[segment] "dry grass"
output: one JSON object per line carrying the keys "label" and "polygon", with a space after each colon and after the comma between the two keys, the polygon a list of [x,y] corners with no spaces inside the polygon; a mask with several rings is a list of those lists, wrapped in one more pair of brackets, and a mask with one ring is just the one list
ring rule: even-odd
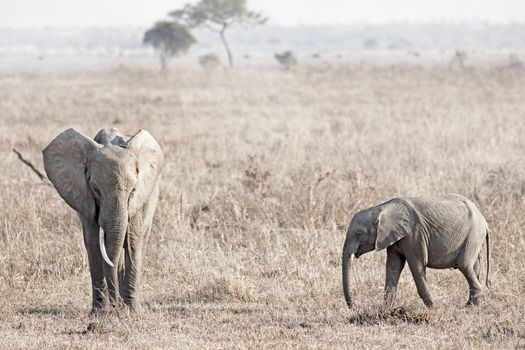
{"label": "dry grass", "polygon": [[[97,65],[52,63],[53,57],[25,66],[9,57],[0,57],[0,318],[0,348],[256,348],[262,347],[293,348],[525,348],[525,251],[524,220],[525,75],[520,68],[506,68],[504,60],[485,62],[459,70],[450,70],[447,61],[416,65],[316,60],[287,73],[270,63],[216,71],[210,77],[194,63],[174,68],[168,80],[156,76],[156,67],[126,62],[121,66],[101,60]],[[78,220],[53,189],[41,184],[10,150],[14,146],[41,165],[41,151],[54,136],[71,125],[93,136],[99,128],[113,125],[128,133],[145,127],[162,143],[167,160],[155,225],[145,262],[144,299],[146,310],[142,315],[112,314],[95,319],[87,316],[90,305],[89,273]],[[397,304],[391,309],[382,305],[385,252],[367,254],[354,263],[352,279],[355,308],[348,311],[343,300],[340,277],[340,257],[346,225],[356,210],[392,197],[450,192],[461,193],[478,202],[493,231],[493,284],[481,307],[465,308],[468,285],[457,270],[430,270],[429,277],[436,308],[424,309],[408,270],[403,271]]]}

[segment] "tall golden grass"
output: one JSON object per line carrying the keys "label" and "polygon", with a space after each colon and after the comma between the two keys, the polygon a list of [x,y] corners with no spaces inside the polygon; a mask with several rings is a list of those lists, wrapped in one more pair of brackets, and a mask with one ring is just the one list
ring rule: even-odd
{"label": "tall golden grass", "polygon": [[[253,63],[228,71],[204,71],[194,62],[173,67],[169,78],[159,76],[154,66],[130,60],[120,64],[101,58],[89,65],[78,59],[47,58],[37,62],[0,56],[0,347],[5,348],[313,348],[520,348],[525,346],[525,249],[524,223],[525,72],[519,67],[507,65],[505,58],[486,60],[480,52],[478,64],[454,69],[447,61],[421,57],[422,63],[370,62],[355,53],[352,60],[319,60],[301,64],[292,71],[282,71],[274,63]],[[89,318],[90,298],[89,272],[78,218],[52,188],[42,184],[10,151],[14,146],[41,167],[41,150],[60,132],[71,126],[93,136],[101,128],[113,125],[125,133],[147,128],[159,141],[167,155],[161,194],[151,240],[146,253],[143,293],[145,313],[131,316],[122,310],[96,318]],[[493,232],[493,283],[480,307],[465,307],[469,288],[458,270],[429,270],[428,276],[436,307],[429,310],[423,306],[407,268],[403,273],[396,303],[391,309],[382,304],[385,252],[366,254],[352,265],[352,285],[355,307],[348,311],[342,297],[340,256],[346,227],[355,211],[393,197],[447,193],[460,193],[478,203]]]}

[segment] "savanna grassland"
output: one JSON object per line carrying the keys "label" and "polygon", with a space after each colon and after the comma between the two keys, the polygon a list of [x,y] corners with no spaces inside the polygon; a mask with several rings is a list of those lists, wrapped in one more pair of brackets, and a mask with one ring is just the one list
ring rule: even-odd
{"label": "savanna grassland", "polygon": [[[516,59],[508,61],[508,53],[472,53],[464,66],[449,63],[452,53],[423,53],[418,58],[401,52],[300,60],[298,67],[286,72],[270,60],[240,62],[234,70],[205,71],[190,59],[174,64],[167,79],[159,75],[153,58],[57,57],[1,56],[0,66],[0,348],[385,348],[464,349],[525,347],[525,167],[525,71]],[[79,219],[52,188],[42,183],[12,152],[14,146],[43,170],[41,152],[51,139],[70,126],[93,136],[100,129],[112,125],[129,134],[141,128],[151,131],[163,148],[166,160],[157,215],[146,255],[143,288],[144,313],[132,316],[121,310],[95,318],[88,316],[91,301],[89,272]],[[407,267],[402,274],[396,304],[390,308],[383,305],[385,251],[368,253],[352,263],[353,310],[346,309],[341,288],[341,252],[347,225],[355,212],[393,197],[449,193],[460,193],[478,203],[492,230],[492,284],[480,307],[465,307],[469,288],[458,270],[428,270],[428,277],[436,308],[424,308]]]}

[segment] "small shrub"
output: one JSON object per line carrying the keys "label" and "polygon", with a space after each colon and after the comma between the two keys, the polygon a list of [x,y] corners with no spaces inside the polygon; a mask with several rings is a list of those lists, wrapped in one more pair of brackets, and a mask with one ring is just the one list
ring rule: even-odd
{"label": "small shrub", "polygon": [[286,51],[280,54],[278,53],[277,52],[274,56],[278,62],[282,65],[283,68],[287,69],[287,70],[292,68],[298,64],[298,61],[295,55],[292,51]]}
{"label": "small shrub", "polygon": [[449,67],[451,69],[464,69],[465,67],[465,63],[468,59],[468,55],[466,51],[458,49],[459,50],[456,50],[450,62]]}
{"label": "small shrub", "polygon": [[230,300],[248,302],[255,301],[256,299],[253,289],[247,281],[241,278],[225,277],[218,277],[208,284],[201,290],[195,292],[192,296],[203,302],[223,301]]}
{"label": "small shrub", "polygon": [[88,324],[86,329],[83,333],[85,334],[90,333],[102,334],[107,332],[105,322],[102,320],[96,320],[98,321],[91,322]]}
{"label": "small shrub", "polygon": [[221,62],[220,63],[220,59],[217,54],[213,53],[209,53],[199,57],[198,60],[199,63],[204,69],[209,70],[213,70],[220,66]]}
{"label": "small shrub", "polygon": [[404,307],[396,307],[392,308],[383,309],[369,310],[357,313],[349,318],[349,323],[355,325],[366,326],[388,324],[392,325],[407,324],[429,324],[431,320],[430,313],[420,313],[407,309]]}

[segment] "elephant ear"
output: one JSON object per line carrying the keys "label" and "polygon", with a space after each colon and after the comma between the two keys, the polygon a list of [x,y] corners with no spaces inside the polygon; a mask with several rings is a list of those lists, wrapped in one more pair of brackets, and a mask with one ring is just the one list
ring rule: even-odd
{"label": "elephant ear", "polygon": [[376,222],[376,233],[375,250],[378,251],[386,248],[405,237],[412,232],[415,223],[415,219],[413,211],[410,208],[407,203],[395,200],[385,206],[385,208],[380,213]]}
{"label": "elephant ear", "polygon": [[92,151],[99,148],[99,145],[85,135],[71,128],[58,135],[43,151],[43,158],[44,166],[47,176],[66,203],[78,212],[88,218],[95,217],[96,213],[96,208],[95,201],[88,184],[85,176],[87,164],[87,154]]}
{"label": "elephant ear", "polygon": [[128,209],[131,216],[146,203],[158,181],[161,172],[163,167],[164,159],[163,153],[161,147],[149,132],[145,130],[140,130],[127,141],[124,147],[133,152],[137,155],[137,184],[130,198],[129,208]]}

